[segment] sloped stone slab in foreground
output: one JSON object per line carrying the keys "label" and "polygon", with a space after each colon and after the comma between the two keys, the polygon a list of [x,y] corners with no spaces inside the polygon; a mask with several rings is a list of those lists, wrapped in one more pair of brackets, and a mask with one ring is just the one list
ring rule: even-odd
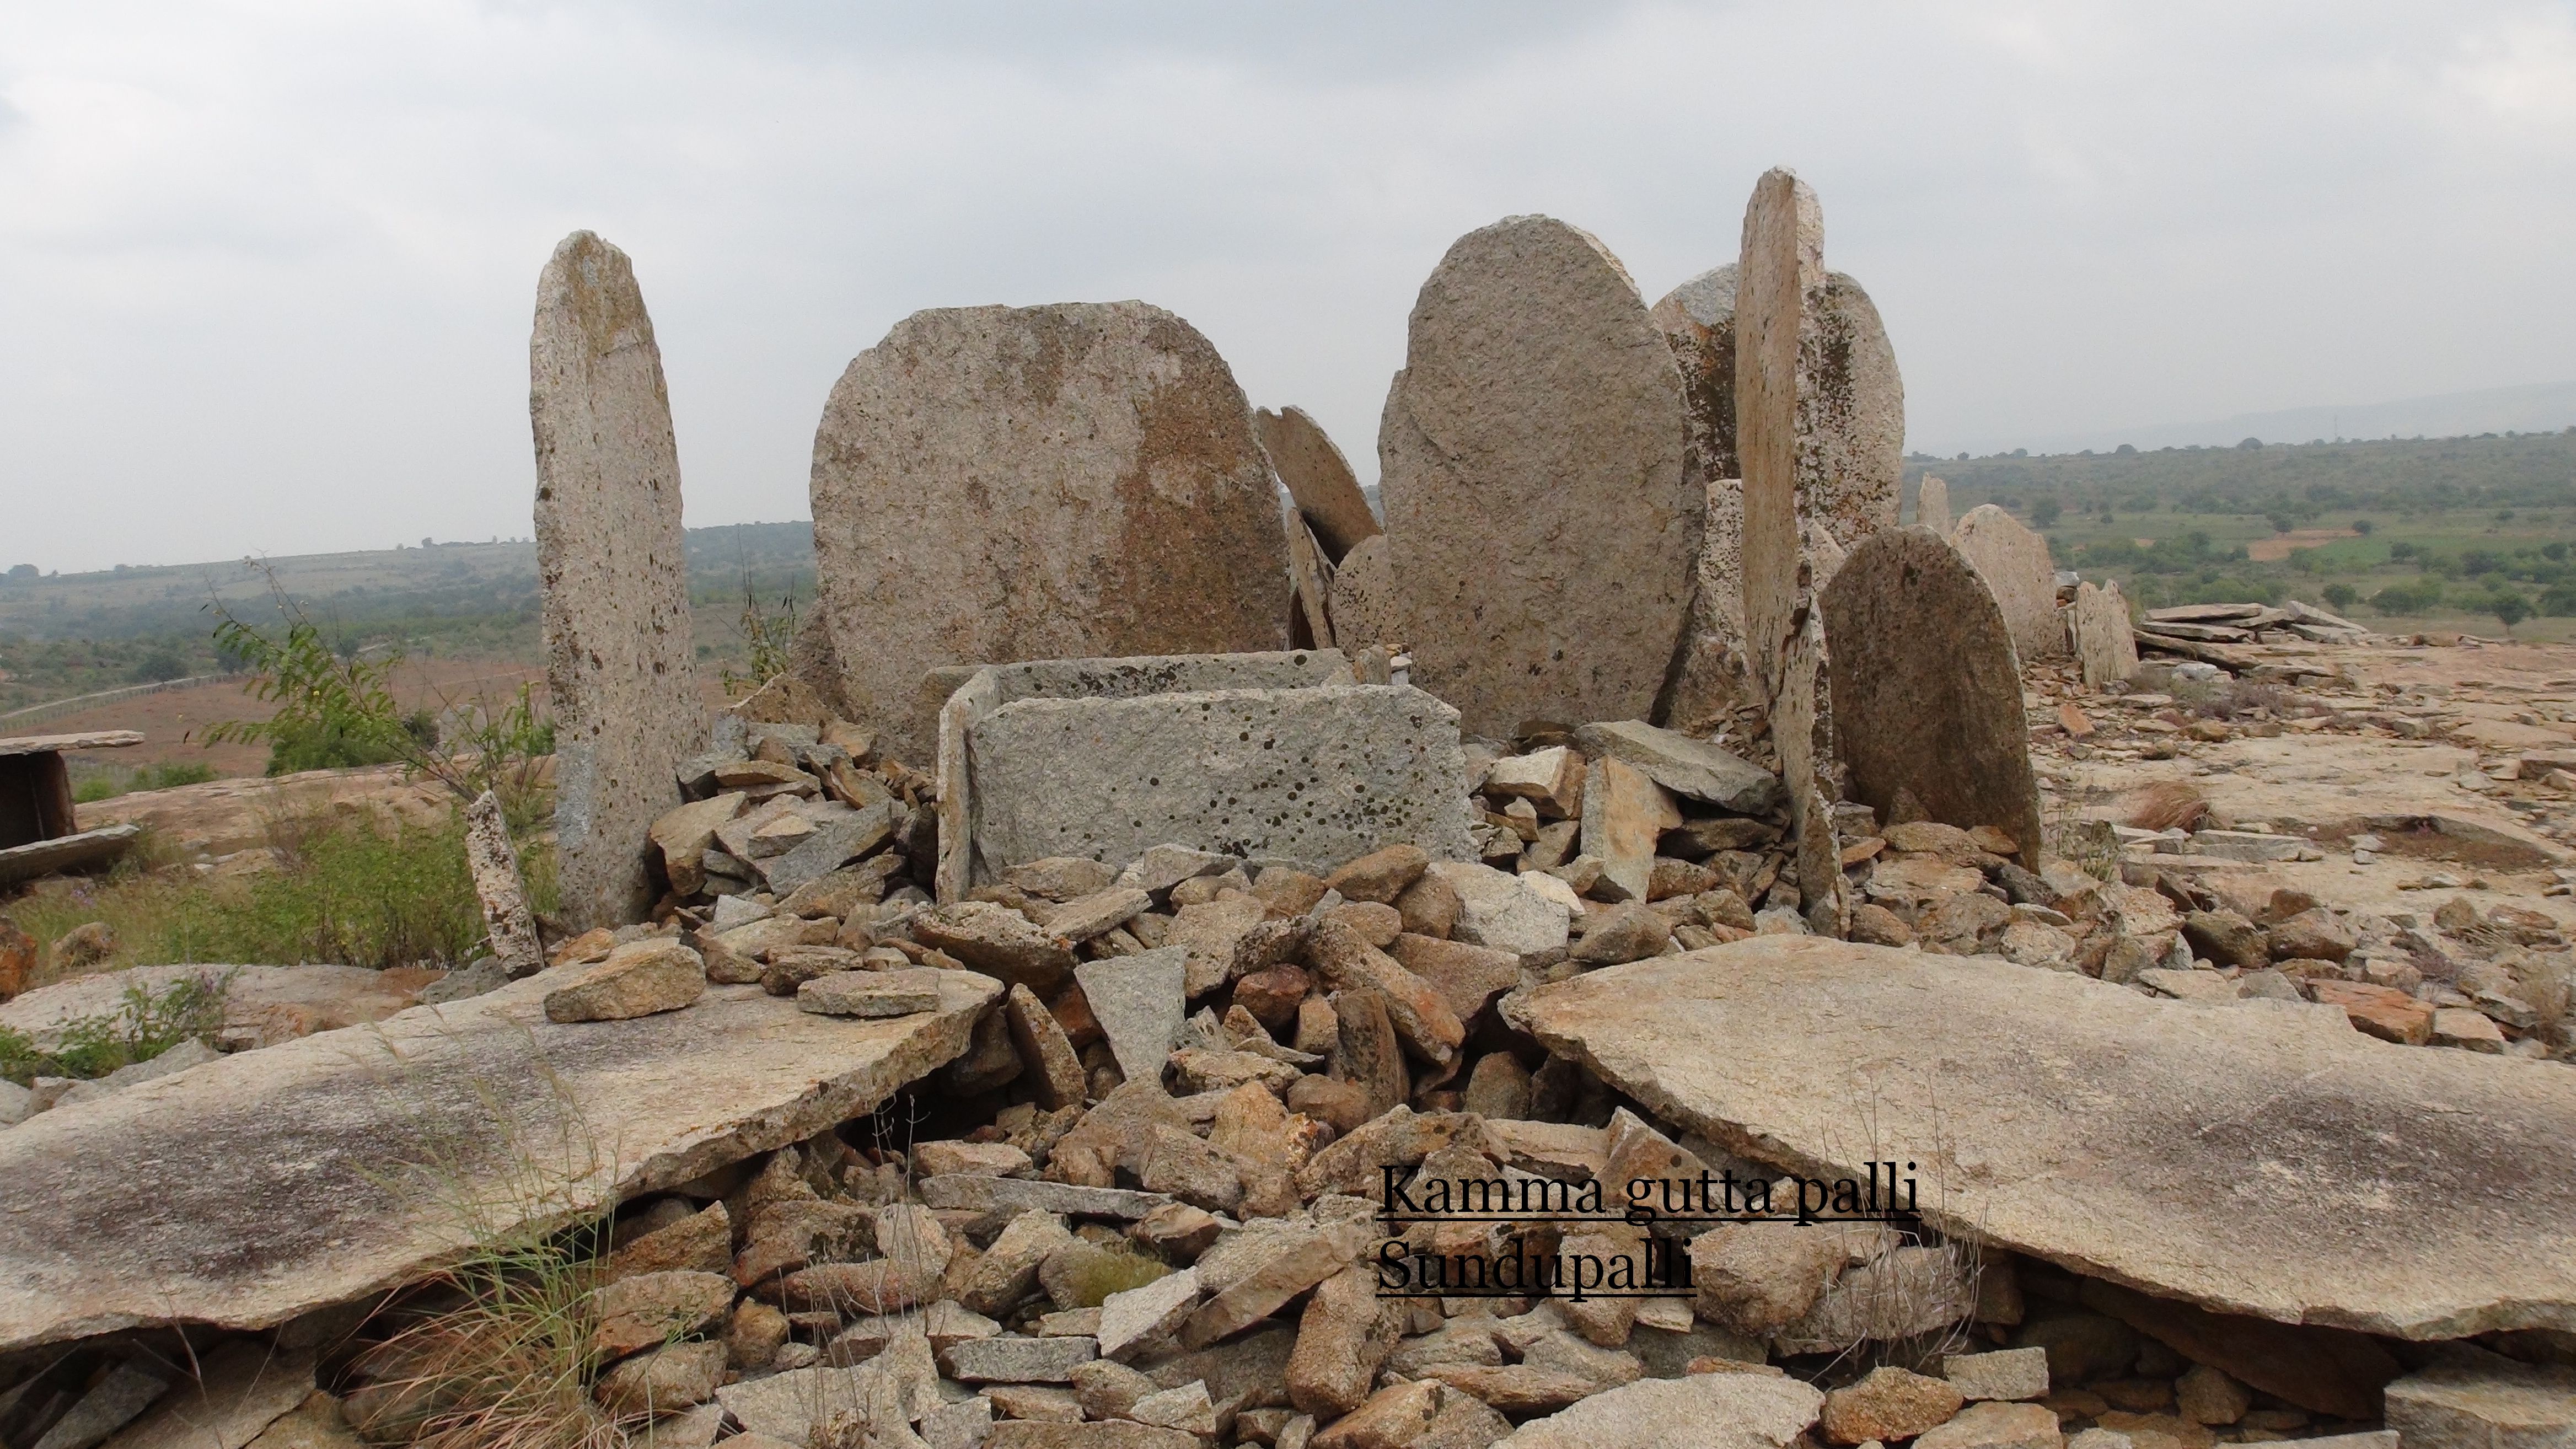
{"label": "sloped stone slab in foreground", "polygon": [[1932,1226],[2213,1310],[2426,1339],[2524,1327],[2576,1328],[2576,1076],[2565,1065],[2379,1042],[2306,1004],[2163,1002],[2077,975],[1808,938],[1774,936],[1603,970],[1506,1000],[1512,1019],[1647,1106],[1731,1150],[1796,1171],[1858,1175],[1870,1160],[1915,1161],[1923,1213]]}
{"label": "sloped stone slab in foreground", "polygon": [[86,1104],[56,1108],[0,1135],[0,1352],[138,1325],[195,1322],[251,1330],[400,1284],[453,1259],[477,1232],[564,1220],[633,1194],[668,1187],[854,1118],[962,1051],[1000,984],[967,972],[942,973],[940,1010],[886,1021],[812,1015],[753,986],[713,988],[687,1009],[625,1021],[553,1025],[541,1001],[564,977],[558,969],[479,997],[226,1058]]}

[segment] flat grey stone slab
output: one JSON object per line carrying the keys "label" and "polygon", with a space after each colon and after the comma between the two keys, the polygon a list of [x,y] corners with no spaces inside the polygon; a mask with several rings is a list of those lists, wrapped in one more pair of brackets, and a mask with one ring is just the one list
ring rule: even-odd
{"label": "flat grey stone slab", "polygon": [[142,830],[138,824],[122,823],[7,848],[0,850],[0,884],[32,879],[57,872],[110,862],[127,852]]}
{"label": "flat grey stone slab", "polygon": [[945,1357],[950,1375],[962,1382],[1061,1383],[1069,1381],[1074,1368],[1098,1357],[1095,1339],[1075,1336],[1043,1337],[1000,1336],[959,1342],[948,1347]]}
{"label": "flat grey stone slab", "polygon": [[1030,1179],[1006,1178],[967,1174],[951,1174],[922,1178],[918,1185],[924,1203],[933,1208],[1017,1212],[1033,1209],[1073,1215],[1135,1220],[1173,1201],[1167,1194],[1120,1189],[1087,1187]]}
{"label": "flat grey stone slab", "polygon": [[1073,972],[1127,1081],[1157,1081],[1186,1017],[1187,948],[1168,946],[1145,952],[1077,964]]}
{"label": "flat grey stone slab", "polygon": [[1805,1173],[1858,1174],[1870,1160],[1915,1161],[1922,1215],[1939,1230],[2042,1257],[2072,1270],[2215,1310],[2427,1340],[2521,1327],[2576,1328],[2576,1181],[2549,1166],[2576,1158],[2576,1074],[2563,1065],[2384,1043],[2287,1003],[2158,1001],[2078,975],[1782,935],[1615,967],[1506,999],[1506,1013],[1555,1051],[1578,1059],[1641,1103],[1733,1152]]}
{"label": "flat grey stone slab", "polygon": [[797,990],[797,1006],[808,1012],[857,1018],[889,1018],[938,1009],[941,999],[940,972],[931,968],[893,971],[838,971],[802,983]]}
{"label": "flat grey stone slab", "polygon": [[[886,1022],[812,1015],[753,986],[711,988],[689,1008],[619,1022],[549,1023],[541,1003],[578,968],[547,971],[483,995],[222,1059],[94,1102],[59,1107],[0,1134],[0,1353],[143,1325],[199,1322],[248,1331],[408,1282],[457,1257],[477,1228],[460,1200],[483,1201],[484,1228],[566,1220],[637,1193],[660,1190],[852,1119],[966,1049],[975,1018],[1001,994],[1001,984],[969,972],[942,973],[940,1010]],[[497,1184],[535,1177],[543,1190],[504,1193]]]}

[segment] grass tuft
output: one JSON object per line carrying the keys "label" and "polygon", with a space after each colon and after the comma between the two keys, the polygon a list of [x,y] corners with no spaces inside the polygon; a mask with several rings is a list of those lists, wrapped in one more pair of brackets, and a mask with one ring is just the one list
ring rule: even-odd
{"label": "grass tuft", "polygon": [[0,1077],[26,1087],[38,1076],[96,1079],[131,1064],[148,1061],[188,1040],[210,1041],[223,1024],[231,973],[200,972],[172,982],[158,993],[129,986],[117,1011],[72,1019],[50,1034],[51,1045],[42,1045],[25,1033],[0,1025]]}
{"label": "grass tuft", "polygon": [[2134,828],[2155,831],[2178,828],[2191,829],[2209,813],[2210,801],[2196,788],[2180,781],[2158,781],[2143,787],[2132,797],[2127,824]]}

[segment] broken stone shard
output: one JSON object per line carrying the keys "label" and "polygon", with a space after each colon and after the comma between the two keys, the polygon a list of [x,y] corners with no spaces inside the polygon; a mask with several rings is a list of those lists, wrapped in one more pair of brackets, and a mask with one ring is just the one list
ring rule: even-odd
{"label": "broken stone shard", "polygon": [[2037,782],[2031,768],[2017,657],[2001,613],[1977,572],[1955,549],[1922,529],[1882,532],[1856,548],[1822,593],[1837,738],[1852,797],[1892,820],[1900,794],[1914,799],[1933,821],[1967,828],[1995,825],[2021,845],[2024,866],[2035,869],[2041,838]]}
{"label": "broken stone shard", "polygon": [[1470,732],[1502,736],[1530,716],[1577,720],[1649,716],[1681,633],[1703,504],[1684,481],[1680,376],[1627,272],[1592,236],[1551,217],[1511,217],[1460,238],[1424,283],[1410,317],[1406,363],[1389,392],[1379,436],[1390,567],[1415,683],[1455,705]]}
{"label": "broken stone shard", "polygon": [[538,479],[535,519],[550,704],[554,725],[559,913],[575,930],[639,920],[653,900],[644,844],[653,820],[680,801],[673,767],[699,748],[707,725],[694,682],[679,473],[660,354],[628,257],[592,233],[582,230],[559,244],[540,277],[530,351],[530,403]]}
{"label": "broken stone shard", "polygon": [[2020,523],[1996,504],[1985,504],[1969,511],[1952,533],[1949,541],[1969,560],[1992,593],[2003,616],[2019,658],[2032,661],[2066,656],[2066,627],[2060,622],[2056,605],[2055,570],[2049,556],[2047,540]]}
{"label": "broken stone shard", "polygon": [[1763,815],[1778,807],[1783,797],[1777,777],[1718,745],[1636,720],[1589,724],[1576,732],[1585,754],[1596,761],[1606,756],[1632,766],[1669,792],[1743,815]]}
{"label": "broken stone shard", "polygon": [[[2528,1174],[2526,1148],[2576,1137],[2576,1084],[2493,1056],[2378,1044],[2318,1012],[2163,1003],[2086,977],[1795,936],[1770,936],[1595,972],[1505,1001],[1506,1017],[1647,1107],[1729,1150],[1807,1171],[1861,1172],[1859,1144],[1937,1141],[1955,1167],[1927,1220],[2080,1271],[2221,1312],[2429,1340],[2513,1327],[2576,1327],[2576,1184]],[[2439,1217],[2480,1222],[2478,1234],[2425,1235],[2413,1225]],[[2296,1182],[2268,1175],[2267,1163],[2302,1162]]]}
{"label": "broken stone shard", "polygon": [[1364,540],[1382,533],[1347,459],[1320,426],[1302,408],[1291,406],[1275,412],[1264,408],[1255,413],[1256,432],[1279,477],[1328,558],[1337,565]]}
{"label": "broken stone shard", "polygon": [[2126,680],[2138,672],[2139,660],[2127,605],[2115,582],[2098,589],[2090,581],[2079,583],[2068,621],[2083,680],[2089,686],[2098,687]]}
{"label": "broken stone shard", "polygon": [[1289,642],[1288,558],[1269,470],[1240,389],[1216,349],[1184,319],[1137,300],[1098,304],[940,309],[913,314],[851,363],[834,389],[817,431],[811,480],[818,582],[847,699],[894,759],[927,760],[933,752],[913,710],[925,673],[942,666],[1043,659],[1283,649]]}

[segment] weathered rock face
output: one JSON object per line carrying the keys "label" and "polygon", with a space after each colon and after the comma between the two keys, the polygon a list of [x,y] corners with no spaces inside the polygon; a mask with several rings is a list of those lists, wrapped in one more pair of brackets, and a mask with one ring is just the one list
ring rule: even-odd
{"label": "weathered rock face", "polygon": [[1683,478],[1684,427],[1679,374],[1627,272],[1592,236],[1550,217],[1513,217],[1460,238],[1426,282],[1411,313],[1406,367],[1391,387],[1379,436],[1389,555],[1416,683],[1457,706],[1470,732],[1506,734],[1525,718],[1645,718],[1651,713],[1682,630],[1702,504]]}
{"label": "weathered rock face", "polygon": [[1934,821],[1967,828],[1992,824],[2009,834],[2035,869],[2041,836],[2036,780],[2031,768],[2017,659],[2001,613],[1978,574],[1956,550],[1924,529],[1883,532],[1857,548],[1824,591],[1822,603],[1840,750],[1852,796],[1889,818],[1898,790],[1910,791]]}
{"label": "weathered rock face", "polygon": [[2047,541],[1994,504],[1985,504],[1969,511],[1952,533],[1950,541],[1976,568],[1999,605],[2020,658],[2032,660],[2066,656],[2066,632],[2056,609],[2055,569],[2050,560]]}
{"label": "weathered rock face", "polygon": [[[1605,969],[1506,1001],[1506,1016],[1645,1106],[1729,1150],[1801,1172],[1858,1176],[1865,1157],[1915,1161],[1926,1221],[2084,1273],[2227,1313],[2430,1340],[2505,1328],[2576,1326],[2576,1183],[2532,1170],[2533,1152],[2561,1155],[2576,1138],[2576,1079],[2540,1064],[2377,1043],[2318,1007],[2271,1002],[2166,1003],[2079,975],[1794,936],[1766,936],[1698,952]],[[2476,1231],[2425,1233],[2424,1223],[2475,1224]]]}
{"label": "weathered rock face", "polygon": [[2115,582],[2099,590],[2088,581],[2079,583],[2070,612],[2069,629],[2085,683],[2090,687],[2125,680],[2136,673],[2140,663],[2128,607]]}
{"label": "weathered rock face", "polygon": [[1288,559],[1269,473],[1245,400],[1215,348],[1185,321],[1157,307],[1133,302],[929,310],[910,317],[850,364],[828,400],[816,439],[811,487],[821,599],[850,705],[897,759],[928,759],[931,742],[915,735],[914,701],[925,673],[938,666],[1044,658],[1274,650],[1289,644]]}
{"label": "weathered rock face", "polygon": [[654,817],[681,801],[672,767],[698,749],[707,724],[693,679],[693,650],[684,561],[680,483],[665,383],[651,323],[626,255],[586,230],[563,240],[541,274],[530,349],[531,405],[538,479],[535,520],[556,758],[559,912],[576,929],[637,920],[652,901],[644,840]]}
{"label": "weathered rock face", "polygon": [[1280,478],[1329,559],[1337,564],[1363,541],[1382,532],[1344,455],[1323,430],[1302,408],[1291,406],[1276,412],[1263,408],[1254,415],[1257,435]]}
{"label": "weathered rock face", "polygon": [[[228,1057],[91,1102],[59,1107],[0,1134],[0,1179],[55,1211],[0,1215],[0,1352],[154,1323],[198,1322],[253,1329],[409,1282],[450,1259],[482,1231],[560,1222],[811,1136],[858,1115],[965,1049],[975,1021],[1002,994],[999,982],[968,972],[940,973],[941,1009],[890,1021],[815,1016],[754,986],[712,988],[693,1007],[625,1020],[566,1025],[547,1020],[545,998],[584,970],[568,965],[465,1001],[403,1012],[367,1030],[331,1033]],[[464,1201],[494,1220],[476,1224]]]}

